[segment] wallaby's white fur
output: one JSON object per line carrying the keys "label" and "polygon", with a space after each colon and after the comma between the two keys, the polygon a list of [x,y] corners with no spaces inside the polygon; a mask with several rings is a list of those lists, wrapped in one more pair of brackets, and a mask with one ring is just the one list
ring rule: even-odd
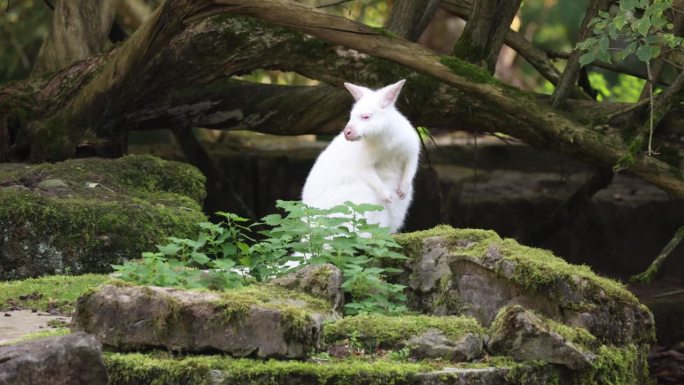
{"label": "wallaby's white fur", "polygon": [[415,130],[409,122],[394,106],[405,80],[396,83],[375,91],[367,88],[348,83],[344,84],[356,101],[352,109],[349,121],[344,129],[319,156],[308,176],[303,189],[302,198],[303,202],[314,207],[325,209],[350,201],[354,203],[370,203],[384,206],[385,210],[365,213],[367,221],[389,228],[392,233],[397,232],[402,226],[413,195],[413,187],[412,182],[417,169],[420,150],[420,140]]}

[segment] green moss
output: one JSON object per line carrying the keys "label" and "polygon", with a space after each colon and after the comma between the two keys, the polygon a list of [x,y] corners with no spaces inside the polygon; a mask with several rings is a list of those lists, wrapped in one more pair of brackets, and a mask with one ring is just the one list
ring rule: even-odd
{"label": "green moss", "polygon": [[461,245],[473,248],[470,253],[478,254],[485,251],[488,245],[494,242],[500,242],[501,239],[495,231],[474,229],[455,229],[448,225],[439,225],[431,229],[407,233],[395,234],[395,239],[402,247],[405,253],[409,258],[416,259],[421,256],[424,239],[434,237],[446,237],[446,240],[449,245]]}
{"label": "green moss", "polygon": [[[110,199],[122,195],[135,197],[140,199],[149,200],[151,193],[158,199],[166,193],[189,197],[201,204],[206,194],[204,186],[206,179],[199,170],[185,163],[163,160],[153,156],[145,155],[130,155],[115,159],[102,159],[98,158],[74,159],[56,163],[44,163],[10,171],[0,172],[0,180],[7,184],[11,181],[32,187],[41,180],[49,178],[57,178],[65,181],[69,184],[71,193],[84,197],[100,197],[104,195]],[[94,187],[88,187],[85,183],[99,183]]]}
{"label": "green moss", "polygon": [[211,383],[257,385],[303,384],[376,385],[385,384],[389,385],[412,384],[416,381],[415,374],[432,369],[431,365],[420,363],[398,363],[382,360],[375,361],[347,360],[324,363],[273,360],[263,361],[244,359],[233,359],[226,356],[190,356],[178,359],[166,356],[156,357],[152,354],[129,354],[105,353],[105,361],[110,378],[109,385],[121,385],[144,384],[157,385],[175,383],[195,384],[210,383],[209,378],[215,379]]}
{"label": "green moss", "polygon": [[[164,302],[165,308],[156,315],[153,321],[154,334],[158,337],[166,337],[173,328],[179,325],[179,320],[181,316],[183,306],[181,302],[175,298],[167,295]],[[156,296],[156,293],[150,289],[147,294],[152,297]]]}
{"label": "green moss", "polygon": [[646,384],[650,383],[648,375],[648,366],[646,360],[648,347],[639,347],[632,344],[621,348],[603,345],[597,349],[596,356],[590,368],[574,371],[561,366],[549,364],[539,361],[519,363],[513,362],[508,366],[509,370],[505,376],[509,383],[518,384],[596,385],[625,385]]}
{"label": "green moss", "polygon": [[[110,378],[110,385],[165,384],[197,384],[216,383],[236,385],[324,384],[347,385],[411,384],[424,383],[424,379],[419,379],[418,374],[442,369],[446,366],[468,369],[479,369],[493,367],[509,369],[504,375],[508,383],[514,385],[630,385],[647,383],[647,378],[644,348],[629,346],[622,349],[602,346],[598,351],[593,367],[580,371],[572,371],[559,366],[537,361],[520,363],[506,357],[495,356],[486,358],[483,362],[455,364],[437,361],[423,361],[415,363],[401,363],[381,358],[357,357],[350,359],[339,359],[331,358],[317,362],[239,359],[218,355],[174,357],[165,352],[139,353],[126,354],[106,352],[104,357]],[[450,383],[454,379],[445,374],[443,383]]]}
{"label": "green moss", "polygon": [[255,305],[279,309],[289,306],[294,303],[302,304],[305,308],[315,312],[326,313],[330,311],[330,306],[325,300],[313,297],[300,291],[289,290],[278,286],[268,285],[255,285],[234,289],[224,291],[220,293],[221,297],[220,303],[235,308],[243,308]]}
{"label": "green moss", "polygon": [[[23,261],[18,257],[4,263],[0,269],[0,277],[10,278],[49,273],[60,273],[109,272],[111,263],[120,263],[122,259],[138,257],[141,252],[149,250],[157,243],[162,243],[167,236],[190,237],[197,233],[196,224],[206,219],[197,203],[184,196],[164,196],[167,200],[151,201],[135,198],[116,200],[85,199],[78,197],[57,198],[20,190],[0,189],[0,219],[0,234],[6,238],[5,245],[13,255],[25,255]],[[176,203],[170,207],[161,202],[169,204],[172,199]]]}
{"label": "green moss", "polygon": [[24,309],[34,309],[42,311],[56,310],[61,313],[66,314],[73,312],[77,298],[109,280],[106,275],[87,274],[78,276],[53,276],[13,281],[0,282],[0,310],[8,310],[15,306]]}
{"label": "green moss", "polygon": [[[0,259],[0,278],[16,278],[54,273],[109,272],[111,263],[119,263],[124,259],[139,257],[141,252],[149,250],[169,236],[190,237],[197,233],[197,223],[207,220],[199,205],[204,195],[204,177],[193,167],[175,162],[169,162],[148,156],[129,156],[117,160],[94,159],[78,159],[60,163],[8,168],[0,172],[0,181],[4,186],[12,185],[16,188],[0,188],[0,236],[4,236],[5,260]],[[68,188],[45,191],[36,186],[40,181],[53,178],[62,179]]]}
{"label": "green moss", "polygon": [[[516,270],[513,278],[516,282],[533,291],[542,291],[547,289],[555,283],[560,281],[572,283],[577,280],[586,281],[590,285],[582,292],[598,303],[604,302],[608,299],[637,306],[639,303],[636,297],[626,289],[622,283],[597,275],[586,265],[576,265],[570,264],[555,256],[550,251],[523,246],[512,239],[506,239],[499,245],[504,258],[516,262]],[[560,298],[561,293],[550,293],[556,295]]]}
{"label": "green moss", "polygon": [[597,348],[599,345],[597,338],[583,328],[569,326],[550,319],[537,312],[534,312],[519,305],[513,305],[501,309],[489,329],[489,334],[493,335],[508,325],[515,325],[516,323],[512,321],[512,318],[523,312],[528,311],[533,312],[540,322],[536,326],[540,329],[559,334],[564,340],[572,343],[584,351],[591,351]]}
{"label": "green moss", "polygon": [[393,317],[377,315],[362,315],[358,316],[346,317],[333,323],[326,324],[324,328],[324,339],[326,343],[331,344],[349,338],[353,335],[369,347],[392,348],[401,343],[430,329],[436,329],[452,340],[457,341],[466,334],[470,333],[481,335],[484,331],[475,319],[468,317],[459,317],[453,316],[441,317],[422,315],[408,315]]}
{"label": "green moss", "polygon": [[311,313],[327,314],[331,311],[330,304],[325,300],[312,297],[307,294],[272,285],[254,285],[241,288],[228,290],[220,293],[220,298],[215,305],[224,312],[225,317],[221,322],[235,322],[248,315],[252,307],[257,307],[276,310],[280,312],[284,322],[288,327],[289,338],[298,338],[302,336],[302,332],[312,323]]}
{"label": "green moss", "polygon": [[[292,361],[237,359],[222,355],[173,357],[163,352],[125,354],[106,352],[104,358],[110,378],[110,385],[165,384],[199,384],[216,383],[236,385],[324,384],[335,385],[376,385],[385,384],[396,385],[426,383],[418,374],[443,369],[448,363],[438,362],[400,363],[382,359],[370,359],[358,358],[341,360],[332,358],[320,363]],[[492,367],[509,369],[504,375],[508,385],[630,385],[647,383],[647,377],[644,371],[643,351],[631,346],[624,349],[601,347],[593,367],[580,371],[571,371],[558,366],[538,361],[519,363],[507,357],[488,357],[484,363],[460,363],[449,367],[476,369]],[[446,383],[452,383],[453,378],[445,374],[441,379]]]}
{"label": "green moss", "polygon": [[561,375],[567,379],[563,384],[580,385],[623,385],[646,384],[649,382],[648,377],[648,364],[646,361],[648,347],[639,347],[635,345],[630,345],[623,347],[617,347],[602,345],[598,350],[596,358],[593,362],[591,368],[576,372],[563,371]]}
{"label": "green moss", "polygon": [[477,49],[473,46],[472,41],[472,36],[468,33],[463,33],[454,46],[453,51],[453,56],[471,63],[483,62],[487,55],[487,52],[485,52],[481,49]]}
{"label": "green moss", "polygon": [[444,238],[444,243],[458,255],[482,261],[488,258],[487,254],[490,249],[496,250],[500,255],[500,259],[490,264],[495,271],[502,266],[502,261],[514,262],[515,269],[513,275],[510,279],[526,288],[532,292],[540,292],[561,299],[562,293],[550,291],[559,282],[566,282],[572,284],[576,282],[584,282],[587,286],[577,289],[596,303],[611,301],[638,306],[639,302],[634,295],[629,292],[622,283],[597,275],[587,266],[569,264],[549,251],[521,245],[512,239],[501,239],[494,231],[470,229],[455,229],[449,226],[443,225],[429,230],[397,235],[395,238],[402,246],[406,255],[414,259],[420,256],[424,238],[440,236]]}
{"label": "green moss", "polygon": [[500,82],[495,79],[491,74],[484,69],[461,59],[451,56],[440,56],[440,62],[451,69],[456,74],[467,79],[478,83],[491,84],[499,84]]}
{"label": "green moss", "polygon": [[633,166],[643,147],[643,136],[640,134],[634,137],[628,144],[628,150],[616,163],[612,168],[616,171],[622,170]]}
{"label": "green moss", "polygon": [[388,37],[396,38],[400,38],[400,36],[395,33],[384,28],[378,27],[370,27],[371,29],[381,35]]}

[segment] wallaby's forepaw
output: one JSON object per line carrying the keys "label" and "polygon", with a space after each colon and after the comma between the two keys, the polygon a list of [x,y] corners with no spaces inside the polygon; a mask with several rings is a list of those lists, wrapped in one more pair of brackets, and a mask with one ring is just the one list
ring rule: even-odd
{"label": "wallaby's forepaw", "polygon": [[381,199],[384,203],[388,204],[391,204],[393,199],[392,194],[390,191],[386,191],[381,195]]}
{"label": "wallaby's forepaw", "polygon": [[409,190],[409,186],[404,186],[400,185],[397,189],[396,192],[399,198],[403,200],[404,199],[407,197],[407,194]]}

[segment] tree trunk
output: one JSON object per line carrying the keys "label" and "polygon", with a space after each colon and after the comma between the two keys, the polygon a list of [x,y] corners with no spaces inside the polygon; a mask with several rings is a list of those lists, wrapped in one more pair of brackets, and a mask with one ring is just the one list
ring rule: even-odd
{"label": "tree trunk", "polygon": [[43,42],[34,66],[32,76],[38,76],[64,68],[78,60],[83,59],[102,52],[109,41],[108,37],[114,20],[118,0],[56,0],[51,28],[47,37]]}
{"label": "tree trunk", "polygon": [[480,0],[472,3],[470,14],[465,29],[454,50],[456,55],[482,67],[487,69],[490,73],[494,73],[497,60],[507,32],[521,4],[521,0]]}

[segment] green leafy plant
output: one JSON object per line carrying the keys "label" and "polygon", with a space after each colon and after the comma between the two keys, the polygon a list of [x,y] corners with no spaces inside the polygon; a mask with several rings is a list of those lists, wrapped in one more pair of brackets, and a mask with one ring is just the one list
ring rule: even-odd
{"label": "green leafy plant", "polygon": [[[169,244],[157,246],[157,251],[144,253],[142,260],[113,266],[119,279],[137,283],[190,288],[203,287],[213,289],[234,288],[258,281],[264,281],[293,270],[292,266],[330,263],[341,269],[344,275],[343,288],[351,300],[345,306],[347,314],[372,313],[395,314],[406,312],[404,286],[388,283],[385,276],[402,270],[383,266],[382,260],[399,260],[407,258],[397,251],[400,247],[385,228],[367,222],[364,213],[381,210],[381,206],[348,203],[326,210],[317,209],[296,201],[278,201],[277,206],[287,214],[273,214],[262,218],[262,222],[246,225],[247,220],[234,214],[219,212],[226,219],[217,224],[205,222],[199,224],[200,232],[196,240],[169,237]],[[264,238],[257,242],[255,233]]]}
{"label": "green leafy plant", "polygon": [[403,292],[404,286],[387,283],[384,278],[386,274],[401,271],[393,268],[380,267],[379,262],[384,259],[406,259],[404,255],[395,250],[401,249],[390,235],[388,229],[367,222],[363,214],[367,212],[381,210],[382,206],[377,206],[365,204],[357,205],[350,202],[325,210],[317,209],[296,201],[278,201],[277,206],[287,212],[286,216],[275,214],[264,217],[263,220],[270,228],[261,233],[268,238],[254,247],[259,255],[270,255],[275,252],[277,257],[284,254],[290,259],[305,264],[315,264],[330,263],[341,269],[345,279],[342,287],[351,296],[352,301],[344,306],[348,314],[369,313],[379,313],[395,314],[403,312],[407,309],[399,303],[405,300]]}
{"label": "green leafy plant", "polygon": [[[650,109],[648,150],[648,155],[654,154],[652,147],[652,140],[654,125],[654,94],[653,85],[654,81],[651,69],[651,61],[662,56],[664,52],[675,50],[681,50],[684,44],[684,38],[677,36],[673,33],[674,25],[667,20],[666,12],[672,10],[673,0],[620,0],[618,8],[614,14],[603,11],[599,11],[599,16],[593,19],[590,24],[593,28],[593,36],[577,44],[577,48],[585,52],[579,59],[580,65],[584,66],[598,59],[607,62],[612,62],[613,57],[610,53],[611,49],[616,51],[614,58],[621,62],[634,53],[640,61],[645,63],[647,69],[650,100]],[[622,39],[626,45],[624,48],[610,48],[610,40]]]}
{"label": "green leafy plant", "polygon": [[392,351],[390,354],[390,358],[392,361],[403,362],[407,362],[410,360],[411,356],[411,348],[407,346],[396,351]]}
{"label": "green leafy plant", "polygon": [[249,267],[249,246],[246,242],[254,240],[245,234],[250,232],[249,226],[242,225],[248,220],[231,213],[218,212],[225,220],[217,224],[206,222],[199,223],[200,231],[196,240],[168,237],[170,242],[164,245],[157,245],[157,252],[143,252],[141,261],[133,261],[120,265],[113,265],[117,277],[126,281],[159,286],[175,286],[189,288],[206,288],[215,289],[240,287],[260,277],[255,272],[255,276],[244,273]]}

